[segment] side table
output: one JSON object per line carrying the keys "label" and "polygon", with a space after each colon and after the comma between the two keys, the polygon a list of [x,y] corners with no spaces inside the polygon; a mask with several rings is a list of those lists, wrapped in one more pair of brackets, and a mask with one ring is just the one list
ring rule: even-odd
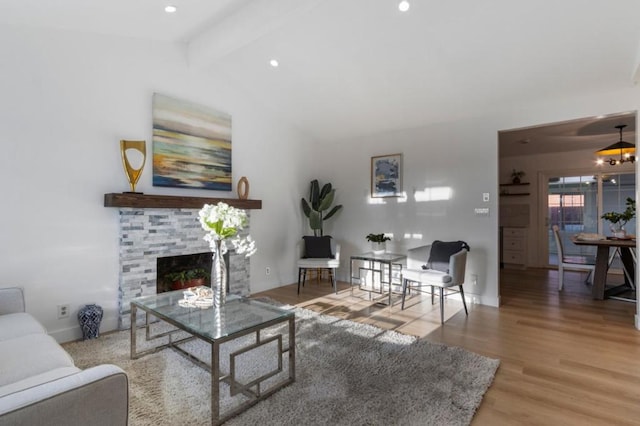
{"label": "side table", "polygon": [[[379,254],[372,252],[361,253],[350,256],[350,289],[353,294],[353,289],[354,281],[357,281],[360,290],[377,293],[383,295],[386,287],[388,291],[388,305],[391,306],[391,297],[393,290],[393,285],[402,285],[402,267],[407,255],[388,253],[383,253]],[[373,278],[372,286],[363,285],[363,273],[370,272]],[[358,275],[354,275],[354,265],[357,261],[363,263],[355,269]],[[379,288],[376,287],[376,280],[379,284]],[[378,280],[375,279],[377,274]]]}

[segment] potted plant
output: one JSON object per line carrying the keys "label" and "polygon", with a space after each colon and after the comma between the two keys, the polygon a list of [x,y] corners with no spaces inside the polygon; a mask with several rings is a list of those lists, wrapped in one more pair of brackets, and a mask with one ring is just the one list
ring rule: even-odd
{"label": "potted plant", "polygon": [[196,268],[167,274],[164,277],[165,280],[171,283],[172,290],[179,290],[192,287],[207,285],[210,278],[210,273],[201,268]]}
{"label": "potted plant", "polygon": [[624,226],[627,222],[635,217],[636,209],[635,200],[627,196],[626,203],[626,207],[625,211],[621,213],[617,212],[608,212],[603,214],[601,218],[606,220],[611,223],[611,230],[615,238],[623,238],[626,236],[626,232]]}
{"label": "potted plant", "polygon": [[383,233],[377,234],[371,233],[366,236],[367,241],[372,242],[372,250],[374,254],[380,254],[385,252],[386,248],[386,241],[390,241],[392,239]]}
{"label": "potted plant", "polygon": [[[304,214],[309,220],[309,224],[314,233],[314,236],[323,236],[323,222],[330,218],[342,208],[342,205],[338,205],[331,208],[335,195],[335,190],[330,183],[326,183],[321,189],[317,179],[310,182],[310,191],[309,200],[301,199],[301,204]],[[328,210],[326,214],[324,212]]]}
{"label": "potted plant", "polygon": [[525,173],[524,171],[518,171],[515,169],[513,169],[511,175],[511,179],[513,184],[520,184],[521,182],[521,178],[524,177]]}

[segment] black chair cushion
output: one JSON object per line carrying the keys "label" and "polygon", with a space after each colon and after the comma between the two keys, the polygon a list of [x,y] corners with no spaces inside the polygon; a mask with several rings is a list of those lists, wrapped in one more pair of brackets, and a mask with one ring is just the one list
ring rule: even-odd
{"label": "black chair cushion", "polygon": [[304,258],[332,258],[334,257],[331,251],[331,236],[303,236],[305,248]]}
{"label": "black chair cushion", "polygon": [[432,243],[432,245],[429,258],[427,263],[421,267],[424,269],[431,269],[440,271],[445,273],[449,273],[449,261],[451,256],[459,252],[460,250],[465,249],[469,251],[470,249],[467,243],[463,241],[459,241],[445,242],[437,240]]}

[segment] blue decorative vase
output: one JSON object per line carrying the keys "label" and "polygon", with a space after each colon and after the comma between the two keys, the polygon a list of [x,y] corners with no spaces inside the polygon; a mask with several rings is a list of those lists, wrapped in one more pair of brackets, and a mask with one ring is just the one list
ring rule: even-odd
{"label": "blue decorative vase", "polygon": [[99,338],[99,329],[103,314],[103,309],[99,306],[95,304],[89,304],[82,308],[78,313],[78,318],[83,334],[83,340]]}

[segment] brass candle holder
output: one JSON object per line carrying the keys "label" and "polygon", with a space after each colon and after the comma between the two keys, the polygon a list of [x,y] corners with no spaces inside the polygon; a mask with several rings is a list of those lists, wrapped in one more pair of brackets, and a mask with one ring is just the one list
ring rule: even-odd
{"label": "brass candle holder", "polygon": [[[121,140],[120,145],[121,155],[124,169],[130,184],[131,192],[135,193],[135,187],[142,173],[146,160],[146,141],[135,141]],[[141,166],[137,169],[132,167],[127,156],[127,149],[132,149],[140,152],[143,157]]]}

